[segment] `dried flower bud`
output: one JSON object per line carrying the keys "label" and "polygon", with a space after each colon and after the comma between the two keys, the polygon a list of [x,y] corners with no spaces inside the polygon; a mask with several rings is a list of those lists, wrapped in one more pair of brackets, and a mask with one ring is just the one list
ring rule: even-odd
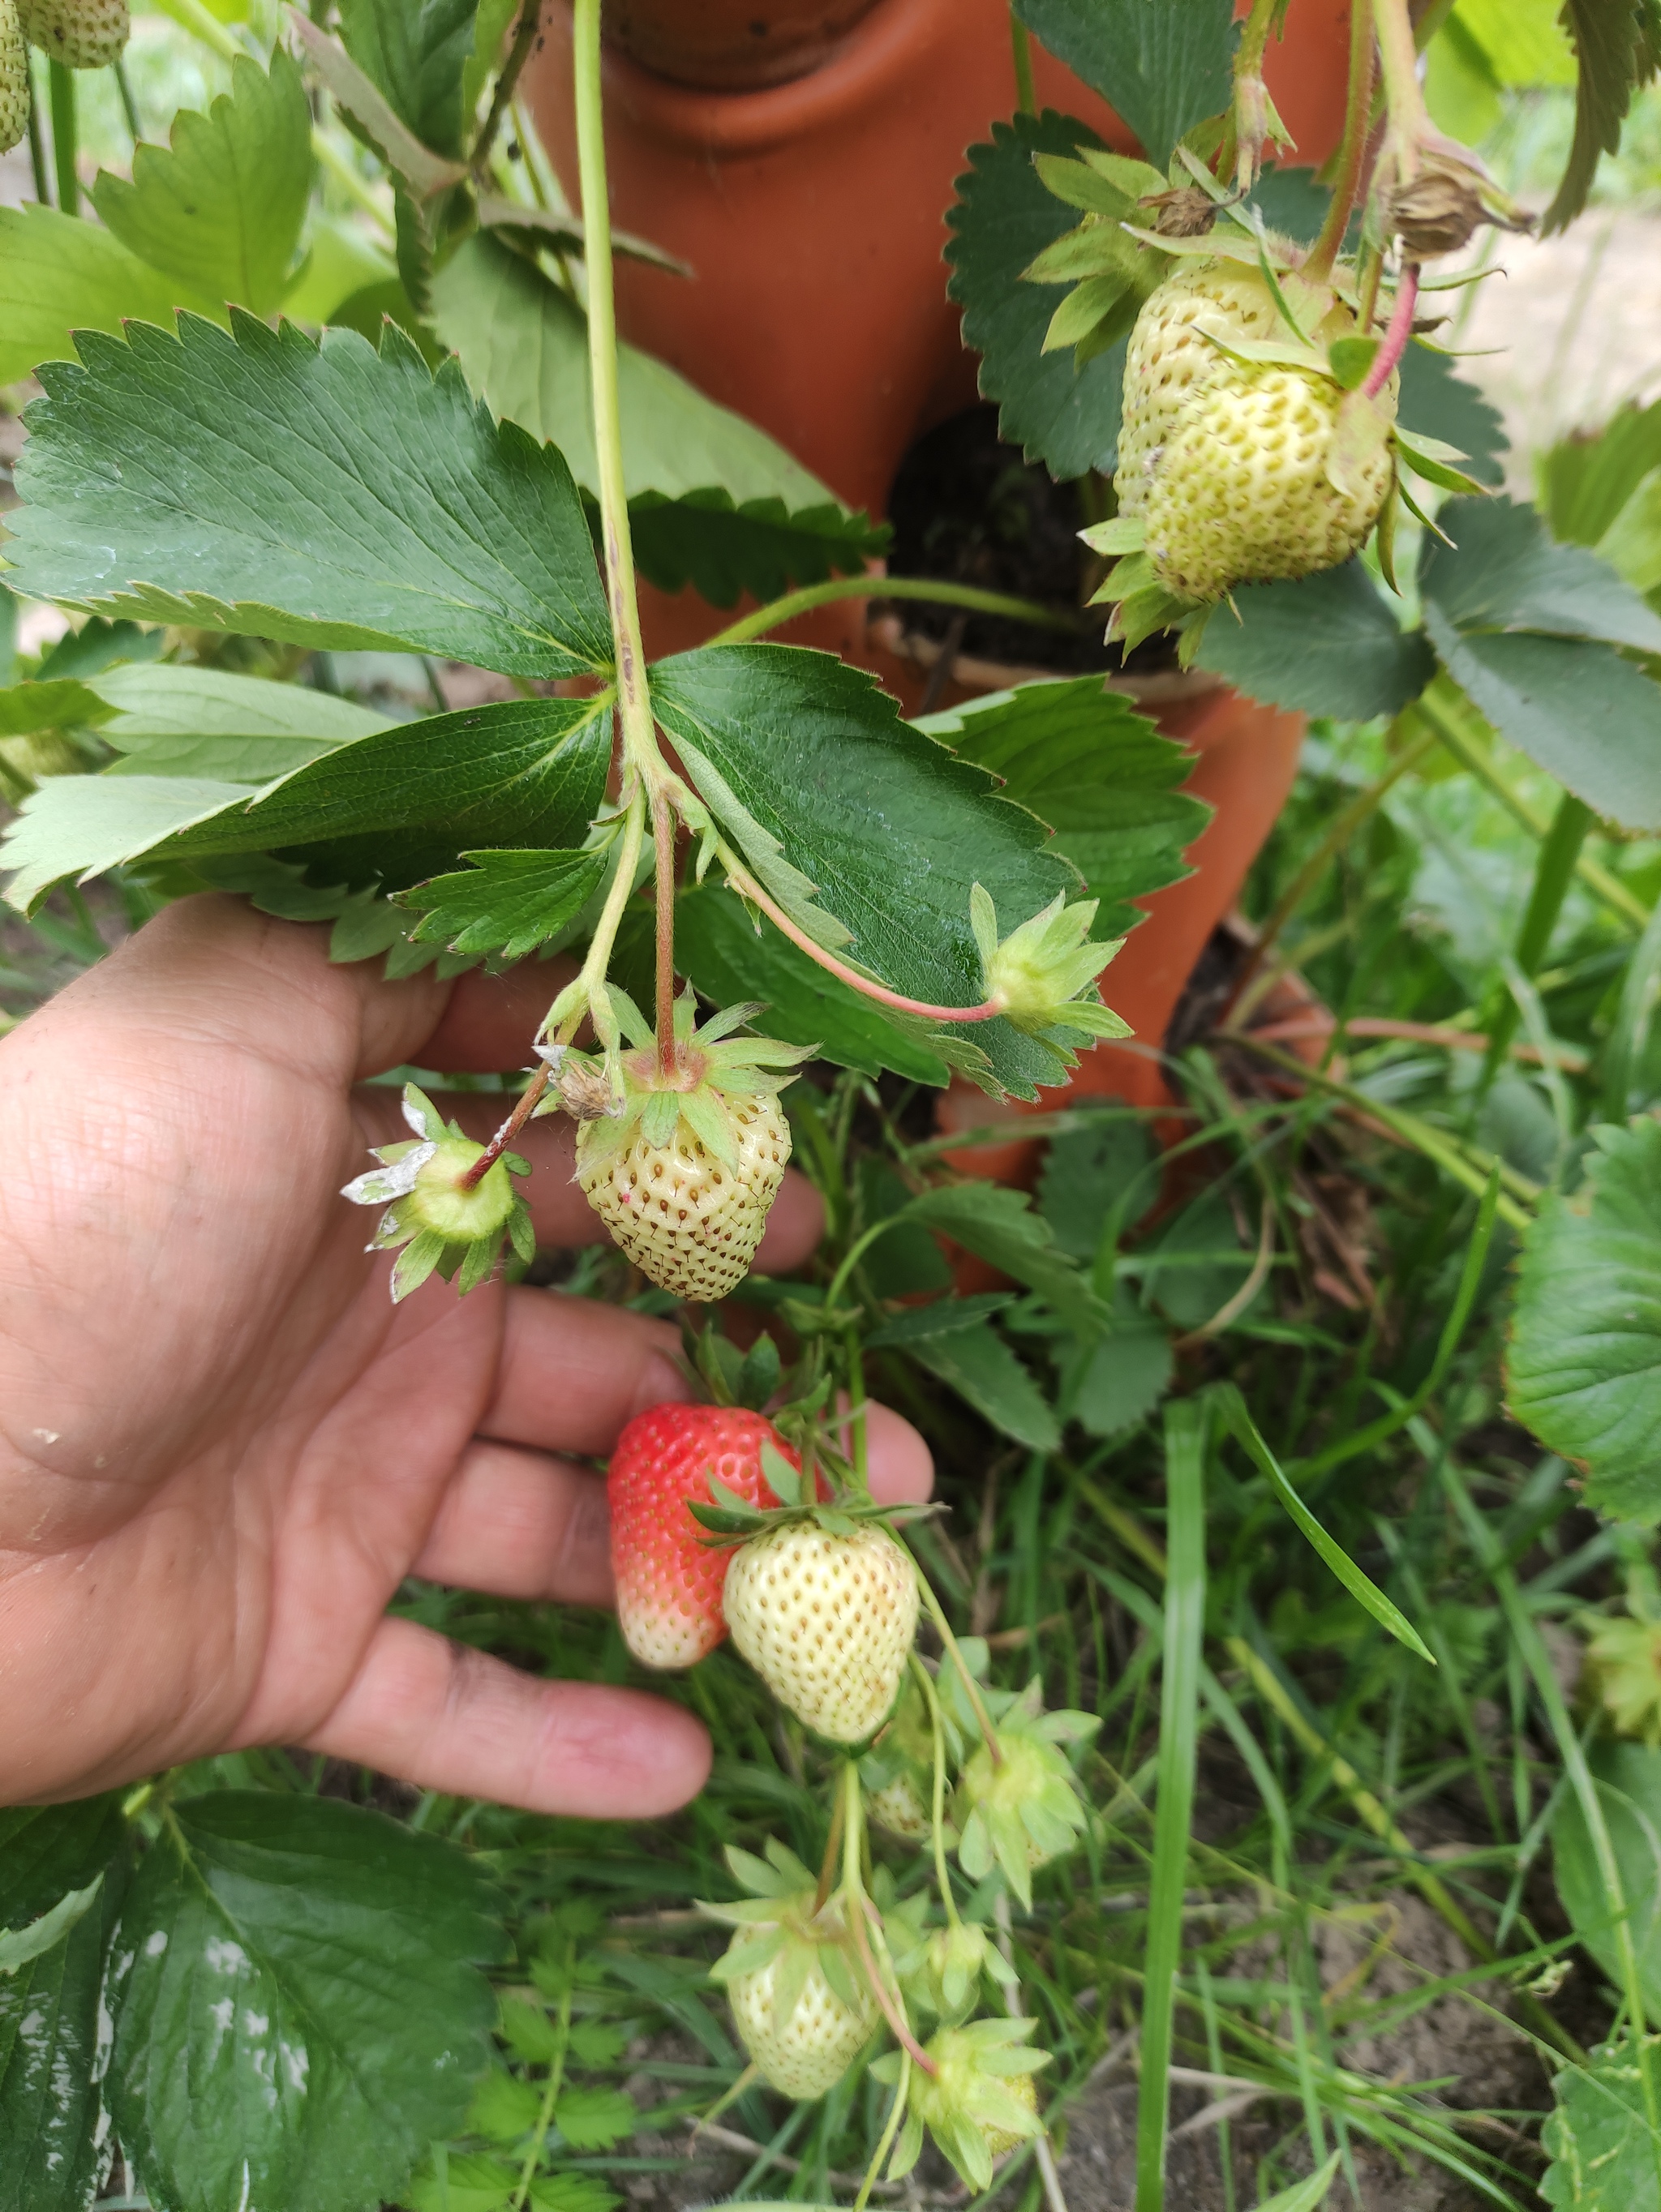
{"label": "dried flower bud", "polygon": [[1150,227],[1162,237],[1185,238],[1203,235],[1212,228],[1217,218],[1218,204],[1198,185],[1186,185],[1148,197],[1137,203],[1139,206],[1154,210]]}
{"label": "dried flower bud", "polygon": [[575,1118],[581,1122],[619,1115],[623,1109],[623,1100],[615,1093],[606,1069],[573,1058],[568,1060],[556,1078],[554,1085],[565,1109]]}
{"label": "dried flower bud", "polygon": [[1487,176],[1479,161],[1450,143],[1445,148],[1423,148],[1417,173],[1395,189],[1389,201],[1389,219],[1406,259],[1417,262],[1460,251],[1484,222],[1521,232],[1530,228],[1532,219],[1518,210]]}

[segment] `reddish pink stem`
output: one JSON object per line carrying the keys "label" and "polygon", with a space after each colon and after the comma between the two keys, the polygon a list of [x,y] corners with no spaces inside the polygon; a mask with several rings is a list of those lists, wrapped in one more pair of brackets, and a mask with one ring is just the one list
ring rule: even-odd
{"label": "reddish pink stem", "polygon": [[920,2069],[931,2076],[938,2073],[938,2065],[916,2039],[879,1972],[863,1923],[863,1915],[867,1912],[876,1918],[876,1909],[871,1900],[862,1898],[858,1901],[860,1909],[849,1911],[849,1923],[867,1982],[894,2035]]}
{"label": "reddish pink stem", "polygon": [[544,1094],[551,1078],[551,1068],[545,1062],[538,1071],[507,1121],[502,1124],[481,1155],[458,1180],[458,1188],[465,1190],[475,1188],[525,1126]]}
{"label": "reddish pink stem", "polygon": [[995,998],[967,1008],[934,1005],[908,998],[865,977],[831,954],[789,919],[748,874],[728,868],[729,878],[736,891],[761,908],[777,928],[818,964],[861,994],[891,1009],[929,1019],[958,1023],[982,1022],[995,1018],[1006,1012],[1004,1000]]}
{"label": "reddish pink stem", "polygon": [[1377,398],[1398,365],[1412,334],[1420,273],[1419,264],[1409,262],[1402,265],[1390,319],[1376,357],[1361,387],[1362,396],[1370,400]]}

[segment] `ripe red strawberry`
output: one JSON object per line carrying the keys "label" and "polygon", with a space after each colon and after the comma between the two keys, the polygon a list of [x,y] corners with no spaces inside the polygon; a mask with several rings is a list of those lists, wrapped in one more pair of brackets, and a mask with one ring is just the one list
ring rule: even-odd
{"label": "ripe red strawberry", "polygon": [[688,1510],[689,1501],[709,1504],[710,1473],[747,1503],[767,1508],[781,1503],[762,1474],[761,1447],[769,1443],[798,1472],[800,1459],[761,1413],[744,1408],[666,1402],[638,1416],[624,1428],[611,1459],[607,1480],[612,1559],[620,1624],[630,1651],[644,1663],[661,1668],[687,1668],[715,1648],[727,1633],[722,1609],[724,1583],[733,1552],[708,1546],[705,1531]]}

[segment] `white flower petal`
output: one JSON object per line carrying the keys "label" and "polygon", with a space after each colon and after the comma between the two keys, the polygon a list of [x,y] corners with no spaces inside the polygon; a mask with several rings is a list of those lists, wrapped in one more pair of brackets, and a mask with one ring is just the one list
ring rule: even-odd
{"label": "white flower petal", "polygon": [[558,1043],[550,1045],[537,1043],[534,1048],[537,1055],[547,1062],[555,1075],[559,1073],[569,1046]]}
{"label": "white flower petal", "polygon": [[435,1155],[436,1145],[429,1141],[416,1147],[402,1159],[390,1166],[368,1171],[342,1188],[341,1195],[359,1205],[385,1205],[411,1192],[421,1168]]}

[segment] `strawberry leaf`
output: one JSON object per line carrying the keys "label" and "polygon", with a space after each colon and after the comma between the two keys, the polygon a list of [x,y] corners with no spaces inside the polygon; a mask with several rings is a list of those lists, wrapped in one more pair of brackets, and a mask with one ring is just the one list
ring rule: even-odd
{"label": "strawberry leaf", "polygon": [[127,318],[165,325],[179,306],[219,315],[220,304],[200,297],[138,258],[102,226],[30,202],[21,207],[0,207],[0,383],[10,383],[30,374],[42,362],[75,360],[77,343],[71,332],[101,331],[118,337]]}
{"label": "strawberry leaf", "polygon": [[1234,42],[1232,0],[1186,0],[1177,8],[1166,0],[1015,0],[1015,12],[1050,52],[1110,103],[1139,141],[1149,161],[1163,170],[1177,144],[1195,125],[1227,108],[1231,94],[1231,64]]}
{"label": "strawberry leaf", "polygon": [[1561,185],[1539,225],[1543,234],[1565,228],[1586,204],[1602,153],[1616,151],[1634,90],[1652,79],[1661,66],[1661,12],[1652,0],[1565,0],[1561,15],[1574,47],[1578,68],[1574,135]]}
{"label": "strawberry leaf", "polygon": [[609,856],[604,851],[555,851],[465,852],[460,857],[472,864],[463,872],[441,876],[399,895],[399,902],[420,911],[421,919],[412,933],[417,940],[443,942],[459,952],[500,952],[508,961],[520,958],[561,932],[572,921],[604,878]]}

